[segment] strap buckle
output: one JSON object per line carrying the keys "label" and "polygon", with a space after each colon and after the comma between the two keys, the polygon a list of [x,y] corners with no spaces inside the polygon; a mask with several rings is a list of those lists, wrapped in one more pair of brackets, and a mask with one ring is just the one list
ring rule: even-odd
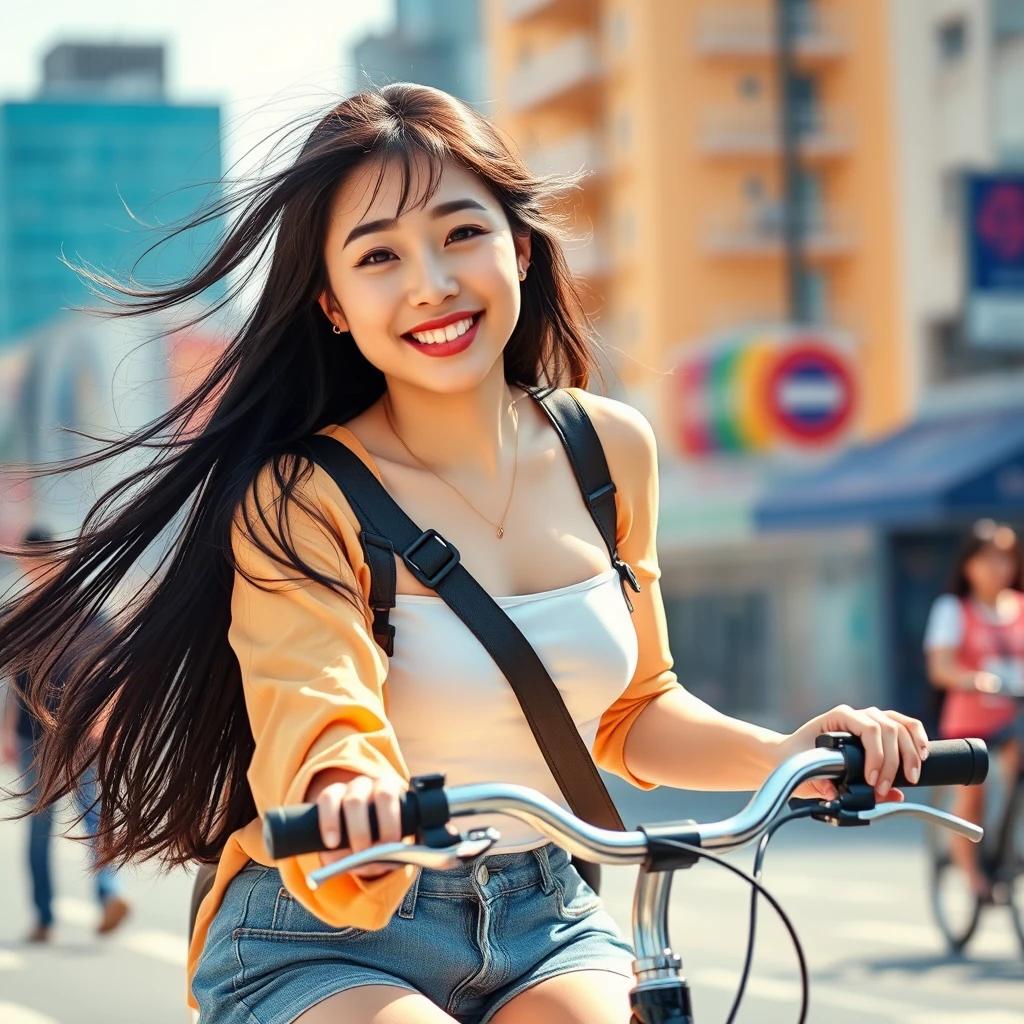
{"label": "strap buckle", "polygon": [[586,500],[589,507],[593,509],[597,506],[600,501],[609,497],[613,497],[617,490],[614,482],[610,482],[602,486],[592,493],[587,495]]}
{"label": "strap buckle", "polygon": [[[425,531],[402,552],[403,560],[415,577],[424,585],[432,589],[436,589],[437,584],[445,578],[460,561],[460,555],[458,549],[444,538],[435,530],[431,528]],[[437,540],[443,548],[444,559],[432,572],[422,567],[412,560],[412,554],[420,549],[430,540]]]}
{"label": "strap buckle", "polygon": [[641,593],[641,588],[634,571],[631,566],[616,555],[613,559],[613,566],[618,572],[623,583],[628,582],[633,591],[637,593]]}

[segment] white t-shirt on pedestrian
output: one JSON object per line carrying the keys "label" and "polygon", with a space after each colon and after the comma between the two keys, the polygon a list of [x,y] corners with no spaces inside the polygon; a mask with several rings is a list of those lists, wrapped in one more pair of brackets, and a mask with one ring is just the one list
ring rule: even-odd
{"label": "white t-shirt on pedestrian", "polygon": [[[953,594],[944,594],[937,597],[932,606],[926,628],[923,646],[926,651],[941,648],[956,648],[960,646],[964,633],[964,616],[961,600]],[[975,601],[974,607],[978,615],[984,620],[994,625],[1006,624],[1014,618],[1017,606],[1008,607],[1006,613]]]}

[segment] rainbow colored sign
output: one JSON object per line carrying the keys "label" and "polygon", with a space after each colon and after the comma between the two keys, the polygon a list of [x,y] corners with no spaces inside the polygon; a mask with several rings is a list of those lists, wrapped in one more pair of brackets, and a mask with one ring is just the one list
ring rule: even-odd
{"label": "rainbow colored sign", "polygon": [[839,443],[847,434],[855,416],[857,401],[856,376],[849,356],[826,332],[789,327],[765,328],[728,336],[713,346],[683,352],[672,375],[671,408],[675,414],[677,446],[684,455],[701,457],[727,453],[766,453],[787,448],[822,449]]}

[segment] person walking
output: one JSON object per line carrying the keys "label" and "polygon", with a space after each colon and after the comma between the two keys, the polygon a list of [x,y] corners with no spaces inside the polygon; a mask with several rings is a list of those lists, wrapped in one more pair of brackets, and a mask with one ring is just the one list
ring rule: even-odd
{"label": "person walking", "polygon": [[[292,161],[198,215],[232,225],[192,278],[157,289],[103,279],[123,316],[176,308],[240,268],[261,268],[256,301],[207,378],[168,414],[111,447],[111,453],[145,452],[145,465],[105,494],[40,602],[0,613],[0,660],[110,591],[150,543],[170,538],[160,573],[127,599],[114,636],[62,704],[44,773],[42,800],[64,792],[63,770],[81,760],[81,731],[106,714],[97,753],[105,856],[217,863],[215,880],[199,911],[189,954],[188,994],[203,1023],[506,1024],[533,1020],[619,1024],[628,1017],[634,951],[563,849],[524,823],[501,823],[502,838],[478,860],[448,872],[371,865],[311,889],[305,873],[338,856],[342,815],[353,850],[370,846],[369,809],[375,808],[383,842],[400,839],[399,799],[414,775],[442,771],[451,785],[493,779],[535,787],[567,806],[504,676],[458,617],[450,614],[409,551],[379,561],[381,537],[363,536],[355,511],[329,473],[296,449],[318,434],[347,447],[417,521],[443,530],[464,564],[544,658],[589,755],[638,788],[754,789],[787,756],[810,749],[825,730],[848,730],[865,740],[869,778],[880,800],[902,799],[893,782],[899,767],[916,780],[928,739],[921,722],[897,712],[840,705],[785,734],[721,714],[686,690],[672,669],[656,548],[657,450],[654,428],[637,409],[586,388],[599,362],[587,313],[561,244],[557,206],[574,180],[533,175],[505,136],[473,107],[433,87],[397,82],[350,96],[316,119]],[[610,552],[539,393],[562,390],[596,434],[611,473],[615,553]],[[327,853],[271,860],[262,838],[261,815],[270,806],[316,801]],[[369,558],[398,588],[394,607],[381,608]],[[804,795],[835,796],[832,782],[806,783]]]}
{"label": "person walking", "polygon": [[[50,854],[54,820],[53,804],[35,811],[29,818],[28,862],[35,922],[25,938],[28,943],[42,943],[51,940],[54,924],[54,889]],[[18,695],[28,690],[28,672],[22,668],[8,693],[4,711],[0,741],[4,761],[21,771],[21,784],[30,792],[38,787],[38,766],[36,762],[40,752],[41,724]],[[98,934],[105,935],[117,929],[129,914],[130,906],[122,895],[116,871],[108,866],[98,865],[94,847],[92,852],[96,898],[100,907],[100,916],[96,928]],[[87,836],[95,837],[98,826],[97,792],[94,767],[85,769],[74,792],[74,800]],[[42,559],[26,554],[17,561],[30,589],[45,581],[52,568]],[[58,707],[61,691],[74,661],[66,656],[52,668],[48,705],[52,711]],[[52,541],[52,536],[44,528],[37,527],[28,531],[21,542],[26,552]],[[101,624],[82,639],[102,643],[103,633]]]}
{"label": "person walking", "polygon": [[[1017,535],[1011,527],[987,519],[978,521],[962,541],[947,591],[933,602],[923,642],[929,681],[942,695],[938,734],[943,738],[981,737],[998,757],[1007,786],[1015,785],[1020,768],[1019,702],[1013,698],[1024,694],[1024,601],[1021,552]],[[974,892],[984,900],[991,900],[991,883],[981,867],[977,845],[955,835],[951,840],[951,855],[968,879]],[[983,824],[986,785],[959,787],[951,812],[976,823]]]}

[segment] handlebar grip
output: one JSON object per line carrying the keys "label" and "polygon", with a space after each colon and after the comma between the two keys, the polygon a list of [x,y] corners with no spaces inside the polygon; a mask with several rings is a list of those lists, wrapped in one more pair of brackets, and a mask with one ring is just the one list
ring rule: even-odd
{"label": "handlebar grip", "polygon": [[901,768],[895,778],[894,785],[901,788],[908,786],[977,785],[986,779],[989,766],[988,748],[983,740],[975,738],[931,741],[928,745],[928,758],[922,762],[920,777],[917,783],[910,783],[905,777]]}
{"label": "handlebar grip", "polygon": [[[312,803],[270,808],[264,816],[263,837],[270,856],[276,860],[305,853],[320,852],[327,849],[321,838],[317,805]],[[401,796],[401,825],[403,837],[416,835],[420,825],[420,810],[416,794],[410,790]],[[371,803],[368,808],[371,837],[374,844],[380,841],[379,828],[375,805]],[[343,814],[340,821],[341,839],[337,849],[345,849],[348,845],[346,824]]]}

